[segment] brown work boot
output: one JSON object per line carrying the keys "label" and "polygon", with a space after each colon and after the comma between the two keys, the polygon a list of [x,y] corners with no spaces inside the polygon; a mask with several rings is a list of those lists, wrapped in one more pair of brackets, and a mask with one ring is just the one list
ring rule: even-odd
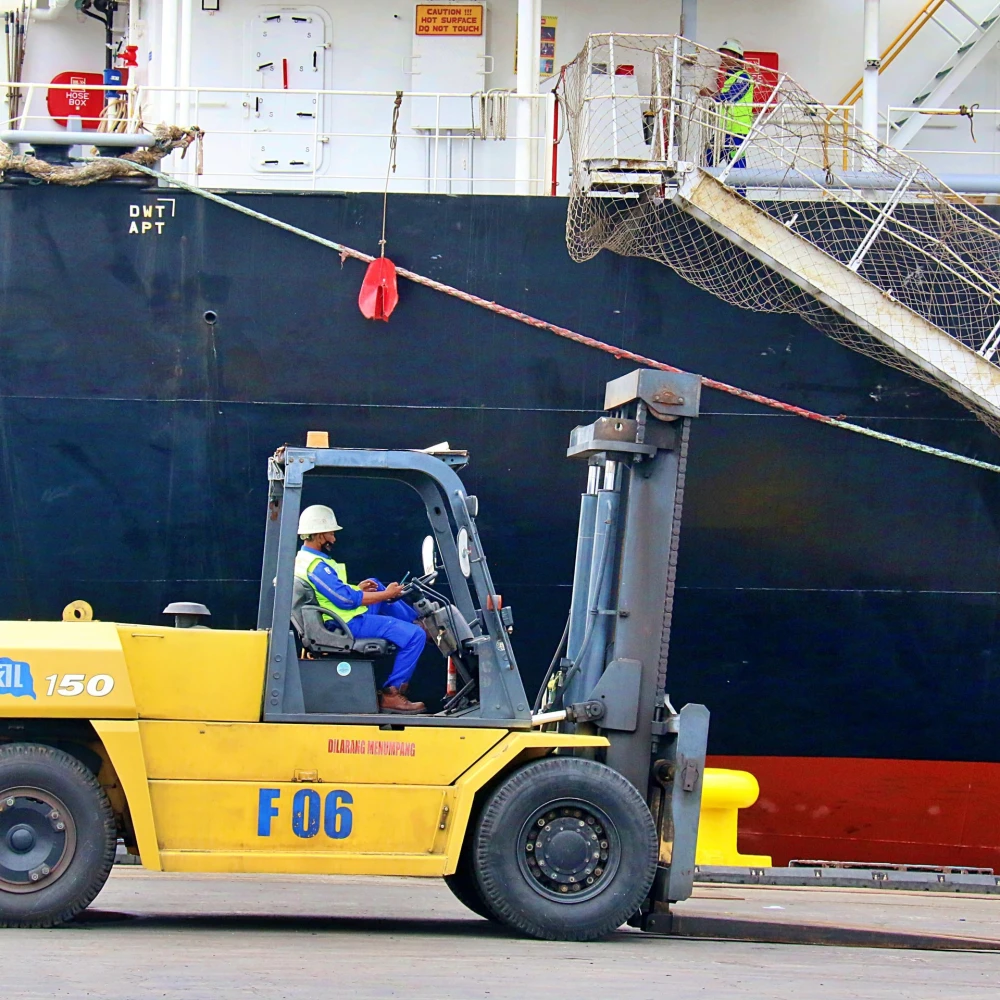
{"label": "brown work boot", "polygon": [[402,688],[388,687],[380,691],[378,697],[380,711],[389,714],[418,714],[425,711],[425,705],[421,702],[410,702],[405,695],[406,684]]}

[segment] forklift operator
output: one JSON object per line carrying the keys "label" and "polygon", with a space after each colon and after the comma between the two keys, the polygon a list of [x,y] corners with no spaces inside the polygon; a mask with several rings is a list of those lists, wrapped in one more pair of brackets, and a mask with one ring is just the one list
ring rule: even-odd
{"label": "forklift operator", "polygon": [[346,566],[331,559],[336,531],[342,530],[332,509],[324,505],[312,505],[301,512],[297,533],[304,542],[295,560],[295,576],[311,584],[318,605],[337,615],[347,626],[355,638],[384,638],[398,647],[393,668],[378,696],[380,711],[393,714],[415,714],[426,710],[423,702],[412,702],[405,697],[408,685],[427,639],[426,631],[416,623],[417,614],[410,605],[398,600],[403,588],[395,582],[385,586],[375,579],[365,579],[356,586],[348,585]]}

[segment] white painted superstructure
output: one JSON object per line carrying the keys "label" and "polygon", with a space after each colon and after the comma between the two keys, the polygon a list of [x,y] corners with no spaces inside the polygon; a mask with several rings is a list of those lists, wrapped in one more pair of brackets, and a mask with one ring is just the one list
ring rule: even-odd
{"label": "white painted superstructure", "polygon": [[[682,0],[492,0],[482,3],[482,35],[418,38],[414,2],[323,0],[299,4],[266,4],[245,0],[135,0],[120,4],[116,41],[137,46],[138,63],[129,78],[143,123],[198,124],[206,133],[200,156],[163,164],[166,169],[209,187],[248,189],[382,190],[386,177],[395,91],[403,90],[396,170],[390,177],[390,191],[552,194],[566,194],[570,157],[563,129],[553,119],[558,67],[572,59],[593,32],[671,33],[678,30],[683,9],[700,42],[711,46],[737,36],[749,50],[778,52],[781,68],[827,104],[836,105],[862,75],[865,61],[864,11],[879,7],[879,37],[887,43],[925,4],[904,0],[775,0],[765,3]],[[950,109],[979,104],[973,143],[968,119],[957,115],[921,116],[927,123],[909,142],[908,151],[940,174],[1000,174],[1000,52],[986,52],[949,98]],[[23,81],[28,104],[25,128],[59,129],[46,110],[46,86],[58,72],[100,72],[105,64],[102,27],[69,4],[37,11],[29,26]],[[877,122],[881,139],[936,67],[949,57],[968,18],[985,18],[996,5],[988,0],[961,0],[962,18],[946,3],[878,80]],[[541,75],[540,17],[557,18],[552,57],[556,75]],[[536,54],[515,64],[517,50]],[[281,17],[267,36],[268,17]]]}

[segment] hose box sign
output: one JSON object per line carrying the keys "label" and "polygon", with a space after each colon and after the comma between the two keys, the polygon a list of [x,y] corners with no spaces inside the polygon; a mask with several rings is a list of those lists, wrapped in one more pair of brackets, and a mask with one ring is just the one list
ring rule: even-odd
{"label": "hose box sign", "polygon": [[484,31],[484,4],[463,5],[455,4],[451,5],[420,4],[416,6],[415,25],[416,35],[447,36],[482,36]]}
{"label": "hose box sign", "polygon": [[47,94],[47,107],[50,117],[60,126],[67,127],[69,116],[79,116],[82,120],[82,128],[86,130],[97,130],[105,101],[103,89],[104,78],[102,73],[76,72],[63,72],[53,78]]}

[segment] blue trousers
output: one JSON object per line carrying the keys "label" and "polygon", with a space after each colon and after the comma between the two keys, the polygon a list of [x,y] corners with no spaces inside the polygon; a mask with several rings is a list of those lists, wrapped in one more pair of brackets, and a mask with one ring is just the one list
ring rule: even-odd
{"label": "blue trousers", "polygon": [[734,160],[733,165],[734,169],[744,169],[747,165],[745,154],[737,156],[745,136],[726,133],[722,153],[719,164],[714,163],[714,151],[712,147],[706,148],[706,163],[707,167],[723,166],[726,161]]}
{"label": "blue trousers", "polygon": [[400,647],[385,687],[399,687],[410,680],[427,639],[427,635],[423,628],[413,623],[418,616],[411,606],[402,601],[370,605],[367,612],[352,619],[348,626],[355,638],[384,638]]}

